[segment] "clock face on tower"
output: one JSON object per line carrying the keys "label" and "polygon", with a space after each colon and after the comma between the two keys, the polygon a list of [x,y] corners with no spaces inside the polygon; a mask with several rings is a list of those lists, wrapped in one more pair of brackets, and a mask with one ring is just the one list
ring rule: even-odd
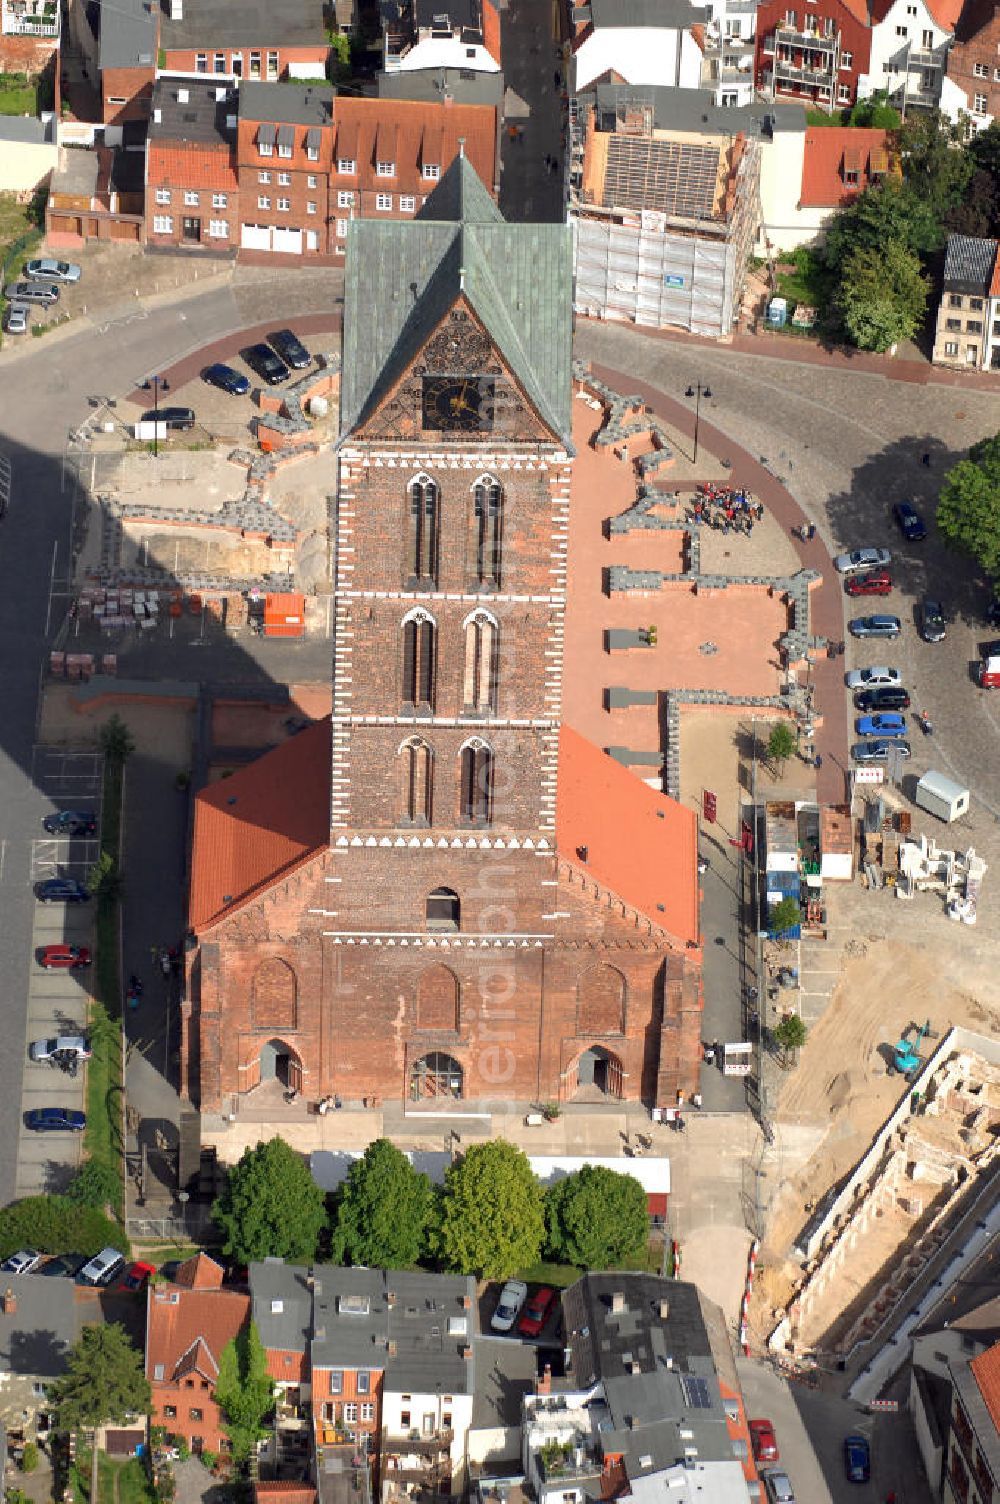
{"label": "clock face on tower", "polygon": [[425,375],[422,379],[422,423],[424,429],[441,432],[486,433],[492,430],[494,422],[494,381],[493,377],[474,375]]}

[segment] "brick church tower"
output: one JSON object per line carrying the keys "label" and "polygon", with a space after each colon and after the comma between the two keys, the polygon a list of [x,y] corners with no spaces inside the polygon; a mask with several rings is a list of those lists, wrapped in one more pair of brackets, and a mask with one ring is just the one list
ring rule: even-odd
{"label": "brick church tower", "polygon": [[[315,1097],[402,1099],[408,1104],[622,1098],[665,1101],[696,1084],[701,1006],[694,819],[560,723],[571,470],[571,243],[566,226],[506,224],[469,163],[460,156],[412,223],[360,221],[351,226],[346,284],[336,540],[333,717],[198,798],[192,895],[195,953],[189,972],[184,1053],[203,1106],[215,1107],[275,1074]],[[666,919],[657,884],[668,866],[686,898]],[[237,872],[241,840],[254,868]]]}

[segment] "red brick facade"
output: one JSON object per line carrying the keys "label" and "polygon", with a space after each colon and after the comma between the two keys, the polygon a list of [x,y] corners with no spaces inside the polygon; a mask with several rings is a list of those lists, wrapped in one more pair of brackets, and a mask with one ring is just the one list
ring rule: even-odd
{"label": "red brick facade", "polygon": [[121,124],[131,121],[148,119],[154,79],[153,67],[105,69],[101,72],[102,119],[105,124]]}
{"label": "red brick facade", "polygon": [[239,218],[236,170],[232,152],[222,143],[215,147],[190,143],[161,141],[150,138],[148,145],[145,202],[145,224],[147,245],[202,245],[228,251],[239,244]]}
{"label": "red brick facade", "polygon": [[[674,936],[604,883],[583,846],[562,851],[556,830],[560,769],[579,755],[578,739],[558,731],[565,596],[561,555],[570,498],[571,459],[526,401],[505,362],[461,297],[415,361],[341,449],[337,553],[337,600],[329,846],[304,859],[310,836],[301,830],[276,858],[291,874],[250,893],[229,917],[218,917],[218,899],[236,899],[238,890],[208,900],[199,867],[212,861],[208,807],[196,822],[192,922],[199,942],[190,966],[184,1049],[190,1070],[197,1047],[202,1108],[216,1111],[228,1095],[250,1090],[274,1066],[309,1097],[566,1101],[578,1095],[665,1102],[696,1087],[701,1025],[700,950],[696,935]],[[420,373],[452,361],[459,345],[494,375],[498,431],[482,436],[424,428]],[[482,518],[496,518],[495,549],[484,568]],[[695,882],[692,816],[690,848],[677,863]],[[649,817],[640,838],[656,842],[660,821]],[[240,773],[225,788],[241,807]],[[241,819],[256,826],[260,819],[248,801]]]}
{"label": "red brick facade", "polygon": [[[164,48],[164,60],[159,71],[219,76],[221,81],[228,77],[244,77],[266,81],[284,80],[290,76],[289,69],[292,64],[314,64],[318,78],[324,78],[330,47],[322,40],[312,45],[284,46],[276,35],[271,46],[234,47],[223,42],[197,49],[170,47]],[[275,32],[279,30],[280,23],[276,23]]]}
{"label": "red brick facade", "polygon": [[821,0],[805,9],[805,0],[763,0],[757,11],[755,86],[767,95],[798,99],[832,110],[856,103],[859,76],[869,72],[871,51],[871,32],[862,0]]}
{"label": "red brick facade", "polygon": [[994,5],[981,1],[966,8],[956,29],[955,40],[948,54],[946,76],[965,94],[968,108],[977,127],[987,124],[986,118],[1000,118],[1000,14]]}
{"label": "red brick facade", "polygon": [[147,1291],[146,1374],[151,1386],[150,1422],[163,1426],[170,1435],[184,1440],[194,1453],[227,1451],[231,1445],[223,1429],[223,1417],[214,1395],[222,1350],[247,1326],[250,1310],[250,1295],[216,1288],[192,1289],[169,1285],[150,1286]]}

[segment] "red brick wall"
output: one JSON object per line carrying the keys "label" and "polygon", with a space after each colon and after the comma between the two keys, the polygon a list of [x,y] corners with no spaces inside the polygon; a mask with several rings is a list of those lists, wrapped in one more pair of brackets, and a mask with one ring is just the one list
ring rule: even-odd
{"label": "red brick wall", "polygon": [[[149,117],[153,83],[153,71],[151,67],[147,69],[106,69],[101,74],[103,122],[107,124],[119,124],[135,120],[143,120]],[[116,100],[124,100],[124,103],[115,103]]]}
{"label": "red brick wall", "polygon": [[[290,63],[316,63],[325,71],[330,49],[324,39],[309,45],[292,47],[283,46],[276,37],[270,47],[234,47],[227,45],[209,46],[199,49],[187,49],[168,47],[164,49],[166,61],[163,71],[214,74],[219,71],[220,77],[234,72],[234,57],[242,57],[242,77],[258,77],[251,72],[251,53],[261,55],[260,79],[267,81],[267,57],[270,50],[278,53],[277,78],[286,78]],[[224,66],[220,71],[214,66],[217,51],[223,57]],[[203,71],[198,66],[198,57],[203,54],[207,60]]]}
{"label": "red brick wall", "polygon": [[[967,95],[969,110],[973,110],[975,95],[985,95],[987,102],[986,113],[994,117],[1000,116],[1000,82],[996,75],[1000,62],[1000,14],[994,13],[982,30],[965,42],[956,40],[948,55],[947,74]],[[974,71],[977,64],[986,69],[986,77],[976,77]]]}
{"label": "red brick wall", "polygon": [[43,38],[0,34],[0,72],[24,73],[33,78],[44,72],[58,49],[58,41],[54,38]]}
{"label": "red brick wall", "polygon": [[[151,1424],[162,1424],[171,1435],[183,1437],[190,1447],[195,1439],[201,1437],[201,1448],[216,1452],[228,1450],[229,1442],[222,1429],[222,1415],[207,1381],[195,1374],[178,1384],[159,1382],[152,1383]],[[191,1409],[200,1409],[202,1418],[198,1419],[191,1416]],[[168,1407],[173,1407],[175,1415],[167,1415]]]}
{"label": "red brick wall", "polygon": [[[145,194],[145,226],[147,243],[159,245],[192,244],[183,237],[183,223],[186,216],[201,219],[203,246],[220,250],[235,248],[239,243],[239,200],[230,153],[223,145],[215,148],[157,139],[150,143],[147,152],[147,180]],[[210,236],[210,220],[226,221],[228,228],[227,238]],[[169,216],[173,222],[171,233],[154,230],[154,217]],[[185,189],[198,193],[197,205],[184,204]],[[215,192],[226,196],[226,207],[212,205]],[[170,192],[170,202],[166,204],[157,201],[157,190]]]}

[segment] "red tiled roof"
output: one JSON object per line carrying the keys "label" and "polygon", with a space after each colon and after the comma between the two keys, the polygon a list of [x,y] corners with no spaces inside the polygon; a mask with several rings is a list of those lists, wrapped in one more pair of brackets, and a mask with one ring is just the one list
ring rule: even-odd
{"label": "red tiled roof", "polygon": [[990,292],[990,297],[1000,297],[1000,247],[998,247],[998,251],[995,259],[993,273],[991,281]]}
{"label": "red tiled roof", "polygon": [[[236,1337],[250,1317],[250,1294],[227,1290],[189,1290],[172,1286],[149,1286],[147,1294],[146,1375],[151,1383],[172,1383],[176,1374],[194,1369],[211,1381],[216,1376],[221,1353],[229,1341]],[[155,1376],[159,1366],[162,1376]]]}
{"label": "red tiled roof", "polygon": [[488,52],[499,66],[502,62],[501,49],[501,28],[498,8],[493,4],[493,0],[483,0],[482,9],[483,49]]}
{"label": "red tiled roof", "polygon": [[[802,207],[834,207],[849,202],[871,182],[872,174],[887,157],[890,144],[890,133],[883,129],[851,127],[806,127],[800,203]],[[850,186],[844,182],[843,169],[845,165],[858,167],[858,183]]]}
{"label": "red tiled roof", "polygon": [[174,1284],[193,1289],[218,1289],[222,1287],[224,1268],[204,1252],[200,1252],[180,1265],[174,1277]]}
{"label": "red tiled roof", "polygon": [[690,34],[693,40],[698,47],[700,51],[704,52],[705,48],[705,26],[697,22],[689,28]]}
{"label": "red tiled roof", "polygon": [[964,0],[926,0],[927,8],[936,24],[943,29],[953,33],[963,9]]}
{"label": "red tiled roof", "polygon": [[970,1367],[995,1427],[1000,1432],[1000,1341],[972,1360]]}
{"label": "red tiled roof", "polygon": [[[698,943],[697,821],[693,811],[659,793],[565,724],[560,731],[557,812],[557,845],[560,856],[578,866],[681,943]],[[584,847],[588,850],[585,865],[577,852]]]}
{"label": "red tiled roof", "polygon": [[197,932],[328,845],[329,836],[331,721],[327,716],[230,777],[203,790],[196,798],[188,923]]}
{"label": "red tiled roof", "polygon": [[314,1504],[317,1490],[309,1485],[294,1481],[272,1480],[257,1480],[255,1484],[255,1499],[266,1499],[274,1504]]}
{"label": "red tiled roof", "polygon": [[181,143],[165,144],[159,139],[148,143],[148,183],[150,187],[170,187],[235,192],[238,186],[235,152],[224,145],[214,146]]}
{"label": "red tiled roof", "polygon": [[306,1382],[308,1378],[306,1351],[275,1349],[267,1349],[265,1354],[268,1375],[275,1381],[301,1383]]}
{"label": "red tiled roof", "polygon": [[[357,162],[357,176],[339,177],[334,159],[330,181],[346,187],[389,189],[405,193],[428,193],[434,184],[421,177],[424,163],[422,144],[435,138],[441,141],[441,159],[437,164],[442,175],[458,151],[459,137],[465,137],[464,153],[489,191],[494,190],[497,118],[493,106],[389,99],[371,99],[341,96],[336,99],[334,123],[337,130],[337,157],[348,157]],[[387,160],[381,153],[391,149],[397,167],[394,179],[376,177],[376,157]]]}

